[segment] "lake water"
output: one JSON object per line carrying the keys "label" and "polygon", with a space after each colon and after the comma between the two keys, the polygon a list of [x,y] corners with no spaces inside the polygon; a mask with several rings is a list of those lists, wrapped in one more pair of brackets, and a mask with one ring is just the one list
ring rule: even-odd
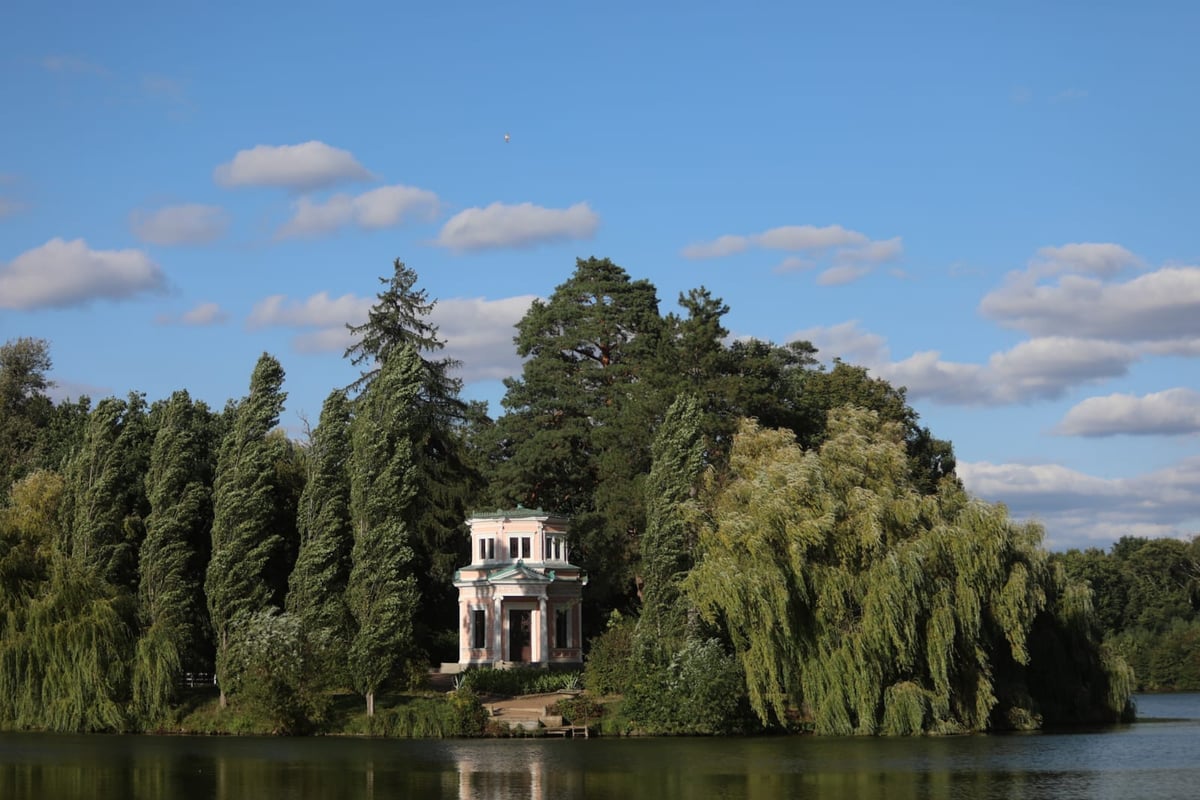
{"label": "lake water", "polygon": [[250,800],[281,798],[379,799],[386,798],[520,799],[669,800],[676,798],[802,798],[883,800],[929,798],[1027,798],[1039,800],[1200,797],[1200,693],[1138,697],[1138,724],[1072,733],[898,739],[787,737],[708,739],[652,739],[401,741],[324,738],[88,736],[41,734],[0,734],[0,800],[131,800],[143,798]]}

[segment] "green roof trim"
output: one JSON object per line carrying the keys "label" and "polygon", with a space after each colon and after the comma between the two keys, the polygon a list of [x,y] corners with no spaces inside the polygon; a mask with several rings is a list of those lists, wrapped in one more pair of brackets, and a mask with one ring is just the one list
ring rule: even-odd
{"label": "green roof trim", "polygon": [[570,519],[565,515],[545,511],[540,508],[534,509],[528,509],[518,505],[515,509],[497,509],[493,511],[476,511],[469,514],[469,519],[493,519],[516,518],[553,518],[565,520]]}

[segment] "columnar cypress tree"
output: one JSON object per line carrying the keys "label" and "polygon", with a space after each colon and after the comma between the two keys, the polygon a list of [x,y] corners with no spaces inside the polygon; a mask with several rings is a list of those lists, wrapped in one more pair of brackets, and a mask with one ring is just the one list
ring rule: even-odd
{"label": "columnar cypress tree", "polygon": [[186,391],[179,391],[156,410],[158,426],[145,481],[151,510],[146,522],[146,538],[141,550],[139,596],[143,633],[138,642],[133,677],[133,697],[136,711],[143,720],[152,721],[164,715],[175,698],[184,670],[195,664],[205,638],[203,582],[202,540],[209,535],[212,522],[210,449],[207,406],[193,402]]}
{"label": "columnar cypress tree", "polygon": [[354,540],[347,601],[357,627],[349,649],[350,671],[355,689],[365,696],[368,716],[373,716],[375,693],[413,653],[413,622],[419,594],[410,566],[413,557],[406,518],[415,495],[412,404],[422,385],[422,363],[416,351],[409,346],[387,358],[375,380],[357,400],[352,430],[351,508]]}
{"label": "columnar cypress tree", "polygon": [[212,552],[206,575],[205,588],[216,647],[216,668],[223,707],[226,701],[225,687],[229,679],[227,658],[231,632],[243,620],[270,605],[273,591],[265,578],[266,567],[284,542],[282,537],[272,529],[276,449],[268,440],[268,435],[277,423],[286,395],[281,389],[284,377],[283,369],[276,359],[265,352],[259,359],[252,374],[249,395],[236,406],[233,423],[221,446],[213,490],[214,515],[212,531]]}
{"label": "columnar cypress tree", "polygon": [[327,651],[344,667],[351,622],[346,603],[346,592],[350,570],[353,535],[350,513],[350,441],[351,405],[343,391],[333,391],[325,400],[318,425],[313,433],[308,455],[309,476],[300,499],[298,526],[301,539],[298,557],[290,577],[287,610],[299,618],[301,627],[309,637],[324,641]]}

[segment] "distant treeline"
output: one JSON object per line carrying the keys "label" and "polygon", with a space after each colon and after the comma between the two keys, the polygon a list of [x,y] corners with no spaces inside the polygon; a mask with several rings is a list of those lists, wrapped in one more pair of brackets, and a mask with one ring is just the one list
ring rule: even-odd
{"label": "distant treeline", "polygon": [[1105,639],[1135,670],[1137,689],[1145,691],[1200,691],[1200,538],[1199,534],[1189,542],[1163,538],[1122,537],[1107,553],[1099,549],[1072,550],[1057,556],[1070,576],[1087,582],[1093,590],[1096,615],[1104,631]]}
{"label": "distant treeline", "polygon": [[216,673],[221,703],[260,708],[285,732],[319,729],[332,690],[354,690],[372,715],[379,691],[417,684],[430,661],[457,660],[455,571],[469,559],[464,521],[474,508],[539,507],[572,517],[573,558],[591,574],[585,597],[588,690],[622,694],[621,714],[631,732],[714,733],[770,728],[875,734],[967,731],[1122,718],[1135,679],[1115,646],[1137,663],[1135,648],[1101,641],[1111,626],[1095,579],[1043,550],[1040,529],[1011,522],[1002,508],[969,498],[956,478],[953,448],[920,424],[903,391],[848,363],[821,366],[809,342],[731,341],[721,322],[729,307],[702,287],[679,296],[679,313],[660,314],[656,289],[609,261],[590,258],[517,324],[514,340],[524,371],[508,381],[499,417],[465,401],[415,273],[398,260],[346,355],[363,373],[352,386],[332,390],[305,441],[292,441],[278,427],[286,379],[278,360],[265,353],[252,368],[247,395],[215,411],[183,390],[149,403],[142,394],[53,404],[47,396],[51,344],[28,337],[7,342],[0,354],[0,726],[62,730],[153,730],[177,718],[187,673]]}

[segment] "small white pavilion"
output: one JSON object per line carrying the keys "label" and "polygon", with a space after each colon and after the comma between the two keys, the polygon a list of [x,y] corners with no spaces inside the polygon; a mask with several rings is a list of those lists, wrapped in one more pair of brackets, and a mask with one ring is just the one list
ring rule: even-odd
{"label": "small white pavilion", "polygon": [[459,669],[484,665],[502,667],[519,665],[538,666],[579,665],[582,661],[581,618],[581,595],[588,578],[580,568],[570,563],[567,539],[568,518],[542,511],[520,508],[473,514],[469,520],[472,562],[456,572],[454,582],[459,592],[460,634]]}

